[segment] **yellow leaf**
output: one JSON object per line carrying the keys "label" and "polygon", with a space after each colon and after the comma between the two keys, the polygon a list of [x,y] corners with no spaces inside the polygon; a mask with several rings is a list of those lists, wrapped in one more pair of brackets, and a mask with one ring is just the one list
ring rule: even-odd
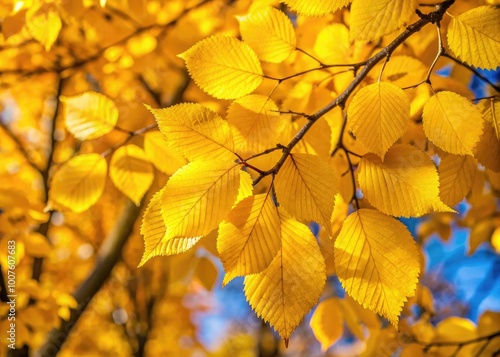
{"label": "yellow leaf", "polygon": [[138,267],[140,267],[153,257],[163,255],[171,255],[183,253],[193,247],[202,237],[188,238],[182,238],[166,239],[166,228],[162,214],[162,200],[164,188],[154,194],[150,201],[142,219],[142,223],[140,228],[140,232],[144,239],[145,249],[144,253]]}
{"label": "yellow leaf", "polygon": [[418,5],[417,0],[373,0],[369,1],[359,0],[354,0],[351,6],[350,27],[350,37],[351,41],[360,40],[365,40],[370,41],[375,40],[398,29],[406,23],[415,12]]}
{"label": "yellow leaf", "polygon": [[473,66],[481,68],[494,70],[500,66],[500,9],[490,6],[478,6],[452,19],[448,28],[448,44],[453,53],[463,61]]}
{"label": "yellow leaf", "polygon": [[400,222],[375,210],[361,209],[350,215],[344,223],[343,227],[335,242],[335,258],[337,274],[344,288],[348,294],[365,307],[385,317],[396,327],[401,310],[405,301],[414,294],[420,270],[419,250],[407,228]]}
{"label": "yellow leaf", "polygon": [[93,153],[91,154],[85,154],[74,157],[64,164],[54,175],[49,193],[50,200],[60,204],[70,209],[75,212],[83,212],[96,203],[104,191],[107,173],[107,163],[105,159],[98,154]]}
{"label": "yellow leaf", "polygon": [[51,245],[48,240],[45,236],[39,233],[35,232],[31,232],[26,236],[24,238],[24,243],[27,255],[34,257],[47,257],[52,249]]}
{"label": "yellow leaf", "polygon": [[360,340],[364,340],[365,338],[362,327],[360,318],[359,318],[357,313],[353,307],[344,299],[339,299],[338,302],[340,309],[346,323],[350,331]]}
{"label": "yellow leaf", "polygon": [[170,146],[181,153],[190,161],[199,160],[209,160],[213,159],[226,160],[233,160],[237,157],[233,154],[234,148],[233,139],[227,122],[216,113],[209,109],[199,104],[189,103],[184,103],[167,108],[155,109],[145,105],[154,115],[161,132]]}
{"label": "yellow leaf", "polygon": [[232,278],[262,272],[271,262],[281,246],[280,229],[280,220],[270,192],[246,198],[237,204],[225,220],[219,225],[219,235],[217,241],[217,249],[227,275],[224,279],[224,284],[228,283]]}
{"label": "yellow leaf", "polygon": [[317,302],[324,288],[326,279],[325,264],[316,240],[308,227],[287,216],[284,212],[280,211],[281,229],[281,248],[267,269],[259,274],[246,277],[244,283],[245,296],[256,313],[273,327],[285,341],[286,345],[292,332],[299,324],[305,315]]}
{"label": "yellow leaf", "polygon": [[423,127],[426,135],[435,145],[448,152],[453,154],[464,155],[472,155],[474,147],[479,140],[483,131],[483,119],[481,113],[478,108],[465,98],[453,92],[444,91],[438,93],[430,98],[425,105],[423,111]]}
{"label": "yellow leaf", "polygon": [[26,28],[33,38],[43,45],[46,51],[49,51],[57,39],[62,26],[62,22],[58,12],[54,5],[46,3],[39,6],[30,6],[26,13]]}
{"label": "yellow leaf", "polygon": [[423,63],[416,58],[403,55],[398,55],[394,56],[391,56],[390,61],[384,63],[380,63],[368,74],[375,80],[377,80],[383,66],[382,80],[386,81],[401,87],[409,86],[419,82],[425,76],[428,69]]}
{"label": "yellow leaf", "polygon": [[[478,324],[477,333],[479,337],[491,335],[498,332],[498,326],[500,326],[500,313],[496,311],[488,311],[488,310],[483,313],[479,319]],[[496,338],[490,340],[486,340],[490,343],[485,342],[476,345],[476,347],[472,355],[475,356],[479,356],[480,351],[485,356],[494,356],[496,352],[500,351],[500,338],[496,337]],[[487,343],[487,345],[484,349],[484,345]]]}
{"label": "yellow leaf", "polygon": [[295,49],[296,43],[295,31],[291,22],[287,15],[280,11],[271,7],[259,8],[242,17],[238,17],[240,28],[240,32],[243,39],[255,52],[261,60],[274,63],[280,63],[286,59]]}
{"label": "yellow leaf", "polygon": [[440,197],[443,202],[449,206],[452,206],[460,202],[467,194],[471,189],[475,174],[477,170],[477,164],[475,159],[471,156],[447,155],[441,161],[438,169],[440,181]]}
{"label": "yellow leaf", "polygon": [[250,155],[255,154],[275,145],[278,140],[279,135],[283,126],[278,112],[278,108],[274,102],[266,96],[260,95],[249,95],[234,101],[228,109],[227,116],[227,120],[232,129],[234,140],[234,147],[241,155],[246,154]]}
{"label": "yellow leaf", "polygon": [[122,146],[115,151],[110,162],[110,178],[117,188],[129,198],[138,206],[142,198],[152,184],[154,177],[153,167],[149,161],[144,150],[135,145],[130,144]]}
{"label": "yellow leaf", "polygon": [[412,217],[418,217],[433,211],[440,212],[455,212],[442,202],[439,197],[439,179],[437,171],[433,163],[425,153],[416,148],[409,145],[394,145],[387,153],[383,162],[375,155],[369,154],[362,158],[359,165],[358,180],[363,193],[371,204],[384,213],[395,216]]}
{"label": "yellow leaf", "polygon": [[[456,342],[472,340],[478,337],[476,327],[474,323],[467,319],[453,316],[439,322],[436,327],[436,335],[432,342]],[[454,344],[450,346],[435,346],[429,349],[428,354],[443,356],[451,356],[455,355],[460,357],[473,356],[472,351],[477,345],[475,344],[467,344],[461,346],[460,353],[456,355],[457,345]]]}
{"label": "yellow leaf", "polygon": [[485,100],[481,100],[478,104],[479,108],[483,114],[484,119],[489,122],[491,122],[497,137],[500,141],[500,99],[496,98],[492,98]]}
{"label": "yellow leaf", "polygon": [[222,220],[227,216],[237,198],[240,181],[240,166],[231,162],[209,161],[205,162],[195,161],[179,169],[168,181],[163,195],[162,210],[165,223],[167,227],[167,238],[182,237],[187,238],[205,236],[217,227]]}
{"label": "yellow leaf", "polygon": [[233,99],[241,97],[252,92],[261,84],[263,72],[260,63],[256,54],[249,46],[238,39],[224,36],[213,36],[199,42],[184,53],[178,56],[186,61],[186,65],[191,76],[199,87],[206,92],[216,98],[223,99]]}
{"label": "yellow leaf", "polygon": [[248,172],[242,171],[240,173],[240,184],[238,192],[238,195],[236,200],[235,205],[244,199],[251,196],[253,193],[253,182],[252,178]]}
{"label": "yellow leaf", "polygon": [[178,169],[187,163],[186,159],[181,155],[171,148],[169,147],[162,134],[158,131],[153,131],[151,132],[147,132],[144,136],[144,149],[148,158],[158,170],[162,171],[168,175],[172,175]]}
{"label": "yellow leaf", "polygon": [[79,140],[89,140],[98,138],[112,131],[117,122],[119,114],[118,110],[114,102],[104,95],[94,92],[87,92],[76,96],[70,97],[61,96],[60,99],[64,104],[64,110],[65,124],[68,131],[74,135]]}
{"label": "yellow leaf", "polygon": [[316,338],[321,344],[322,351],[325,351],[342,337],[344,328],[344,322],[341,310],[339,304],[338,298],[330,298],[319,303],[312,316],[309,324]]}
{"label": "yellow leaf", "polygon": [[386,152],[407,130],[410,117],[410,102],[405,92],[400,88],[393,84],[381,82],[372,84],[365,87],[358,91],[352,100],[348,108],[347,113],[348,122],[351,130],[365,147],[376,154],[383,160]]}
{"label": "yellow leaf", "polygon": [[481,101],[478,107],[482,110],[484,118],[484,127],[483,134],[481,138],[474,149],[474,155],[481,164],[494,172],[499,173],[500,171],[500,139],[498,135],[498,125],[500,114],[500,103],[496,101],[492,103],[488,101]]}
{"label": "yellow leaf", "polygon": [[350,46],[349,41],[349,29],[343,24],[335,23],[324,27],[318,34],[314,46],[314,51],[317,55],[319,59],[328,64],[336,64],[345,63],[348,59],[349,50]]}
{"label": "yellow leaf", "polygon": [[349,4],[353,0],[283,0],[292,10],[297,12],[300,14],[308,16],[321,16],[335,11]]}
{"label": "yellow leaf", "polygon": [[334,205],[336,189],[335,177],[329,165],[325,163],[316,156],[305,154],[291,154],[286,160],[276,176],[274,184],[279,203],[289,212],[299,220],[319,222],[331,234],[331,218]]}

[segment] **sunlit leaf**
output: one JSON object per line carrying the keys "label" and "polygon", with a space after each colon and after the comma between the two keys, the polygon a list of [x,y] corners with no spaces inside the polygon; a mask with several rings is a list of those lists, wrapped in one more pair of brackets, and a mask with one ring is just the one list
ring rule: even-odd
{"label": "sunlit leaf", "polygon": [[417,246],[406,227],[400,222],[375,210],[361,209],[350,215],[344,223],[343,227],[335,242],[335,260],[337,274],[344,288],[348,294],[365,307],[387,318],[397,328],[400,313],[405,301],[414,294],[420,270],[420,260]]}
{"label": "sunlit leaf", "polygon": [[440,196],[442,201],[449,206],[453,206],[462,200],[470,190],[477,170],[477,162],[472,156],[446,155],[441,161],[438,169],[440,181]]}
{"label": "sunlit leaf", "polygon": [[137,205],[139,205],[144,195],[152,184],[154,177],[153,167],[148,159],[144,150],[135,145],[129,144],[120,147],[114,152],[110,164],[110,177],[116,187],[128,197]]}
{"label": "sunlit leaf", "polygon": [[292,154],[287,159],[276,176],[274,183],[278,200],[289,213],[301,220],[308,221],[314,221],[322,224],[329,233],[332,227],[330,222],[334,205],[336,189],[335,177],[329,165],[325,163],[316,156],[305,154]]}
{"label": "sunlit leaf", "polygon": [[500,9],[490,6],[478,6],[456,17],[453,17],[448,28],[448,44],[451,50],[462,60],[467,63],[476,67],[487,69],[497,69],[500,65],[500,20]]}
{"label": "sunlit leaf", "polygon": [[35,39],[43,45],[46,51],[49,51],[57,39],[62,26],[62,22],[56,7],[52,4],[47,3],[40,6],[31,6],[26,13],[26,27],[31,35]]}
{"label": "sunlit leaf", "polygon": [[237,18],[240,24],[240,32],[243,39],[255,52],[261,60],[274,63],[279,63],[286,59],[295,49],[296,43],[295,31],[289,18],[283,12],[271,7],[266,8],[260,8],[245,15]]}
{"label": "sunlit leaf", "polygon": [[160,130],[166,140],[167,144],[184,155],[187,159],[192,161],[201,159],[206,160],[214,159],[225,160],[233,160],[236,158],[234,154],[234,145],[230,129],[226,121],[221,118],[218,114],[207,108],[199,104],[189,103],[184,103],[167,108],[157,109],[146,106],[154,115]]}
{"label": "sunlit leaf", "polygon": [[163,194],[162,209],[163,216],[167,229],[167,238],[183,237],[187,238],[205,236],[217,227],[222,220],[228,215],[237,197],[240,184],[240,167],[232,162],[218,161],[210,161],[204,162],[196,161],[190,163],[177,171],[168,181]]}
{"label": "sunlit leaf", "polygon": [[89,140],[98,138],[112,131],[117,122],[119,114],[118,110],[114,102],[104,95],[94,92],[87,92],[76,96],[70,97],[61,96],[60,99],[64,104],[64,110],[65,124],[68,130],[79,140]]}
{"label": "sunlit leaf", "polygon": [[404,91],[395,85],[388,83],[382,82],[366,86],[356,93],[349,106],[347,112],[349,125],[353,133],[365,147],[379,156],[383,160],[386,152],[407,130],[410,117],[410,103],[408,98]]}
{"label": "sunlit leaf", "polygon": [[398,29],[406,23],[415,12],[418,4],[417,0],[373,0],[369,1],[359,0],[354,0],[351,6],[351,13],[350,20],[351,24],[350,31],[350,35],[351,41],[360,40],[375,40]]}
{"label": "sunlit leaf", "polygon": [[272,261],[281,246],[280,229],[280,220],[270,192],[251,196],[239,202],[224,221],[219,225],[219,235],[217,241],[217,249],[225,270],[229,277],[223,282],[227,283],[230,278],[262,272]]}
{"label": "sunlit leaf", "polygon": [[91,154],[83,154],[75,157],[66,162],[55,174],[51,184],[51,188],[49,192],[50,199],[76,212],[83,212],[96,203],[104,191],[107,173],[107,163],[105,159],[98,154],[93,153]]}
{"label": "sunlit leaf", "polygon": [[322,351],[326,351],[331,346],[337,342],[342,337],[344,330],[344,322],[341,309],[340,308],[338,298],[330,298],[318,304],[310,320],[310,326],[316,338],[321,344]]}
{"label": "sunlit leaf", "polygon": [[257,56],[253,50],[246,44],[235,38],[223,36],[213,36],[201,41],[179,56],[186,61],[186,65],[192,78],[204,91],[213,96],[220,99],[233,99],[241,97],[252,92],[259,86],[262,81],[262,69]]}
{"label": "sunlit leaf", "polygon": [[163,220],[162,211],[162,200],[164,188],[163,189],[155,193],[151,199],[145,212],[144,213],[140,230],[141,235],[143,236],[145,247],[144,253],[138,266],[140,267],[153,257],[163,255],[170,255],[183,253],[193,247],[202,237],[188,238],[179,238],[167,239],[166,234],[167,229]]}
{"label": "sunlit leaf", "polygon": [[266,321],[284,338],[286,343],[294,329],[298,326],[300,322],[318,300],[324,288],[326,279],[324,261],[315,238],[308,227],[290,218],[284,213],[280,211],[281,229],[281,248],[267,269],[259,274],[246,277],[244,283],[245,295],[256,314]]}
{"label": "sunlit leaf", "polygon": [[439,177],[435,166],[428,156],[417,148],[407,145],[394,145],[387,153],[383,162],[375,155],[369,154],[362,158],[359,165],[359,173],[358,178],[361,190],[371,204],[386,214],[397,216],[416,217],[432,212],[454,212],[439,199]]}
{"label": "sunlit leaf", "polygon": [[483,119],[481,113],[478,108],[465,98],[453,92],[445,91],[438,93],[430,98],[423,109],[423,126],[426,136],[435,144],[442,149],[452,154],[467,155],[472,155],[473,149],[476,144],[479,140],[483,131]]}
{"label": "sunlit leaf", "polygon": [[178,169],[187,163],[186,159],[181,155],[170,147],[169,147],[162,134],[158,131],[152,131],[146,133],[144,136],[144,150],[149,159],[157,169],[169,175],[171,175]]}
{"label": "sunlit leaf", "polygon": [[329,13],[333,12],[349,4],[352,0],[284,0],[283,2],[287,4],[292,10],[304,15],[311,16],[318,16],[325,15]]}

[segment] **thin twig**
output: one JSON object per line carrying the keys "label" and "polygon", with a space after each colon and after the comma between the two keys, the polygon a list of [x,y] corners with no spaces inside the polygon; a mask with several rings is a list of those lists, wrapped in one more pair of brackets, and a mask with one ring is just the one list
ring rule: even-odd
{"label": "thin twig", "polygon": [[258,184],[265,176],[277,173],[288,157],[291,151],[299,141],[303,138],[314,123],[337,106],[343,108],[348,98],[361,83],[368,74],[371,69],[380,61],[388,56],[412,35],[417,32],[430,22],[435,23],[443,16],[446,11],[454,2],[454,0],[446,0],[440,4],[434,12],[426,15],[422,14],[420,19],[414,23],[410,25],[386,47],[365,62],[364,66],[354,79],[342,93],[334,100],[310,116],[310,120],[303,126],[295,136],[283,150],[282,156],[275,165],[275,166],[257,177],[253,182],[254,185]]}

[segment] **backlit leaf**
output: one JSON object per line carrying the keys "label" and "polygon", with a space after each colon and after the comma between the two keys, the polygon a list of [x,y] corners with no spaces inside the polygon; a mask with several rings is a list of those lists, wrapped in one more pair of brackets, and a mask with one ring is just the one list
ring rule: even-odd
{"label": "backlit leaf", "polygon": [[153,195],[143,216],[140,232],[144,239],[145,249],[144,253],[138,267],[142,266],[150,259],[155,256],[179,254],[188,250],[196,244],[202,237],[188,238],[179,238],[167,239],[166,234],[166,227],[162,215],[162,199],[164,188]]}
{"label": "backlit leaf", "polygon": [[232,129],[234,140],[234,148],[241,154],[255,154],[275,145],[282,126],[277,106],[272,100],[265,96],[261,95],[249,95],[234,101],[228,109],[227,120]]}
{"label": "backlit leaf", "polygon": [[375,40],[396,30],[405,24],[415,12],[418,4],[417,0],[373,0],[369,1],[359,0],[354,0],[351,6],[351,14],[350,19],[351,25],[350,30],[350,35],[351,41],[360,40]]}
{"label": "backlit leaf", "polygon": [[149,161],[144,150],[135,145],[130,144],[122,146],[115,151],[110,162],[110,178],[118,189],[133,201],[136,205],[140,204],[142,198],[152,184],[154,177],[153,167]]}
{"label": "backlit leaf", "polygon": [[483,131],[483,119],[481,113],[478,108],[465,98],[453,92],[446,91],[438,93],[430,98],[425,105],[423,111],[423,126],[426,136],[436,145],[449,153],[463,155],[472,155],[473,149],[481,136]]}
{"label": "backlit leaf", "polygon": [[76,212],[83,212],[96,203],[104,191],[107,173],[107,162],[100,154],[93,153],[91,154],[83,154],[75,157],[66,162],[54,175],[49,193],[50,200],[54,201]]}
{"label": "backlit leaf", "polygon": [[338,298],[330,298],[318,304],[310,320],[310,326],[316,338],[321,344],[322,351],[325,351],[342,337],[344,329],[344,322],[341,309],[339,305]]}
{"label": "backlit leaf", "polygon": [[43,45],[46,51],[49,51],[57,39],[62,26],[62,22],[56,7],[52,4],[47,3],[40,6],[31,6],[26,13],[26,28],[33,38]]}
{"label": "backlit leaf", "polygon": [[395,85],[388,83],[382,82],[372,84],[365,87],[358,91],[352,100],[347,110],[348,122],[351,130],[354,134],[366,148],[378,155],[383,161],[386,151],[407,131],[410,114],[410,103],[408,97],[403,90]]}
{"label": "backlit leaf", "polygon": [[365,307],[385,317],[396,327],[401,310],[405,301],[414,294],[420,270],[420,260],[417,246],[407,228],[400,222],[375,210],[361,209],[350,215],[344,223],[343,227],[335,242],[335,258],[337,274],[344,288],[348,294]]}
{"label": "backlit leaf", "polygon": [[317,55],[319,59],[328,64],[337,64],[342,63],[348,60],[349,48],[350,48],[349,39],[349,29],[343,24],[335,23],[324,27],[318,34],[314,46],[314,51]]}
{"label": "backlit leaf", "polygon": [[500,100],[497,98],[489,98],[491,99],[482,100],[477,104],[482,113],[485,120],[491,123],[495,131],[497,137],[500,141]]}
{"label": "backlit leaf", "polygon": [[244,16],[238,18],[240,25],[240,32],[243,39],[255,52],[261,60],[274,63],[279,63],[286,59],[295,49],[296,43],[295,31],[289,18],[283,12],[271,7],[266,8],[260,8]]}
{"label": "backlit leaf", "polygon": [[213,36],[199,42],[184,53],[178,56],[186,61],[186,65],[191,76],[201,89],[213,96],[220,99],[233,99],[241,97],[252,92],[259,86],[262,81],[262,69],[256,53],[246,44],[235,38],[223,36]]}
{"label": "backlit leaf", "polygon": [[330,221],[334,205],[336,189],[335,177],[329,165],[325,163],[316,156],[305,154],[291,154],[286,160],[276,176],[274,183],[279,203],[290,213],[300,220],[309,221],[314,221],[323,225],[324,228],[331,234],[331,225]]}
{"label": "backlit leaf", "polygon": [[146,133],[144,136],[144,150],[149,159],[157,169],[169,175],[171,175],[178,169],[186,164],[187,162],[185,158],[169,146],[160,131],[152,131]]}
{"label": "backlit leaf", "polygon": [[240,167],[232,162],[206,161],[208,162],[195,161],[179,169],[168,181],[164,191],[162,206],[163,217],[167,228],[167,235],[168,239],[176,237],[198,237],[206,235],[216,228],[219,224],[229,213],[237,197],[240,184]]}
{"label": "backlit leaf", "polygon": [[454,212],[439,199],[439,177],[435,166],[428,156],[418,149],[409,145],[394,145],[387,153],[383,162],[376,155],[368,154],[360,160],[358,178],[361,190],[371,204],[384,213],[395,216],[418,217],[433,211],[438,212]]}
{"label": "backlit leaf", "polygon": [[170,146],[181,153],[190,161],[199,160],[209,160],[213,159],[226,160],[233,160],[236,158],[234,154],[234,145],[231,133],[227,122],[216,113],[209,109],[199,104],[189,103],[183,103],[171,107],[160,109],[155,109],[145,106],[151,111],[155,117],[161,132]]}
{"label": "backlit leaf", "polygon": [[89,140],[98,138],[112,131],[117,122],[119,114],[117,107],[113,101],[107,97],[99,93],[93,92],[87,92],[76,96],[70,97],[61,96],[60,99],[64,104],[64,114],[66,127],[78,140]]}
{"label": "backlit leaf", "polygon": [[[262,272],[271,262],[281,246],[280,227],[280,220],[270,192],[262,194],[251,196],[238,203],[228,216],[219,226],[219,235],[217,241],[217,249],[225,271],[232,278]],[[229,278],[224,280],[226,284]]]}
{"label": "backlit leaf", "polygon": [[500,9],[490,6],[478,6],[456,17],[453,17],[449,25],[447,34],[449,47],[461,60],[473,66],[481,68],[494,70],[500,66]]}
{"label": "backlit leaf", "polygon": [[438,169],[440,181],[440,196],[442,201],[449,206],[453,206],[463,199],[471,189],[477,169],[477,164],[475,159],[470,156],[448,155],[442,158]]}
{"label": "backlit leaf", "polygon": [[283,0],[292,10],[297,12],[300,14],[310,16],[318,16],[325,15],[329,13],[333,12],[349,4],[353,0]]}
{"label": "backlit leaf", "polygon": [[316,240],[308,227],[294,220],[281,211],[280,215],[281,225],[281,247],[269,266],[266,270],[259,274],[246,277],[244,282],[245,296],[256,313],[273,327],[285,341],[286,345],[292,332],[318,300],[324,288],[326,279],[325,264]]}

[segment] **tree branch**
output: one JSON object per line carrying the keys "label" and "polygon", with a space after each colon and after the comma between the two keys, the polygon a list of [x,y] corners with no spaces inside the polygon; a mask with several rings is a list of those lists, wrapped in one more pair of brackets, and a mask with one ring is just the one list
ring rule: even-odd
{"label": "tree branch", "polygon": [[428,14],[421,14],[421,19],[407,27],[397,38],[386,47],[366,61],[365,65],[349,85],[337,98],[315,113],[309,116],[308,121],[300,130],[296,135],[283,150],[283,154],[275,166],[259,175],[253,182],[254,186],[266,176],[277,173],[288,157],[291,151],[304,136],[317,120],[333,109],[338,106],[343,108],[348,98],[361,83],[368,74],[371,69],[381,60],[391,55],[393,51],[403,43],[411,36],[422,29],[426,24],[439,22],[442,17],[448,8],[453,4],[455,0],[447,0],[436,6],[436,10]]}

